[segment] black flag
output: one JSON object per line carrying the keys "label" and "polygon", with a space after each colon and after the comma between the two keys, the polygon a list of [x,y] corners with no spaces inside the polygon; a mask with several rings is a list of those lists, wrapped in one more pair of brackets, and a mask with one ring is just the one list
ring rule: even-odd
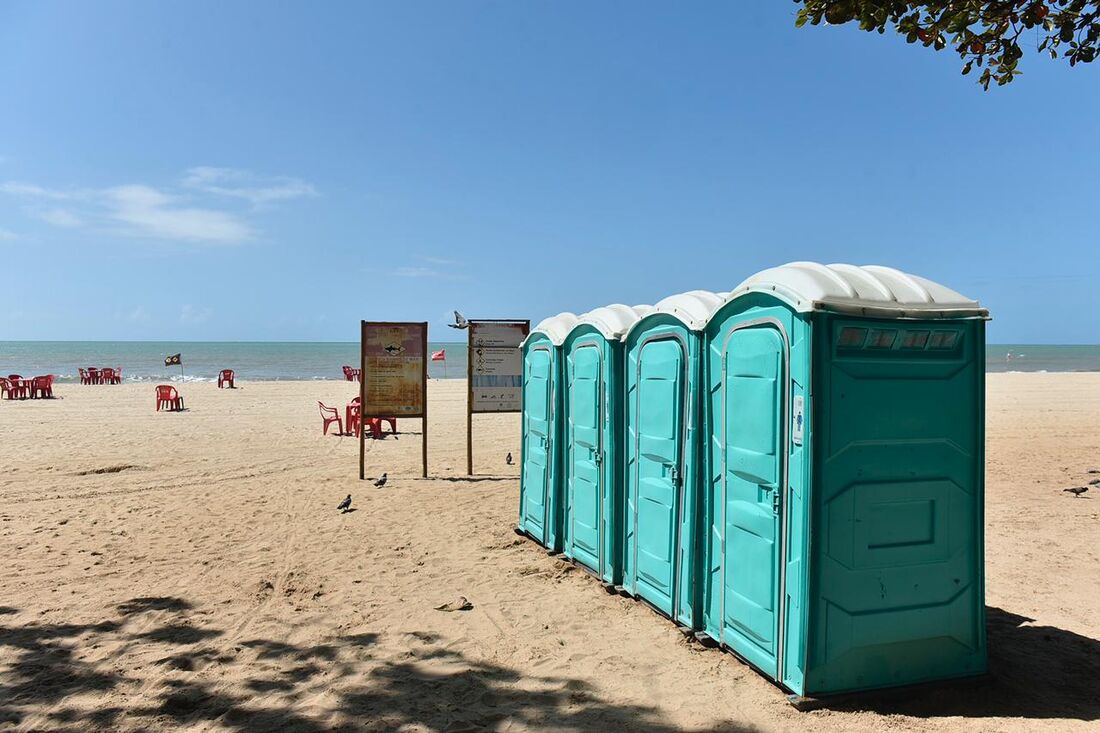
{"label": "black flag", "polygon": [[181,365],[181,353],[176,353],[178,354],[167,356],[165,358],[165,366]]}

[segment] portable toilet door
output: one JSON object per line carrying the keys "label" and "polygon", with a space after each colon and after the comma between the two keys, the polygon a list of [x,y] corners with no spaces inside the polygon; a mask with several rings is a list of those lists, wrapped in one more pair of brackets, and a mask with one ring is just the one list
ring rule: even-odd
{"label": "portable toilet door", "polygon": [[629,327],[651,310],[651,306],[630,306],[615,304],[584,313],[564,341],[564,394],[563,554],[610,585],[620,584],[621,576],[622,403],[622,339]]}
{"label": "portable toilet door", "polygon": [[[787,589],[787,565],[797,562],[797,556],[783,551],[791,517],[801,511],[801,482],[790,476],[792,464],[800,465],[805,426],[800,422],[801,435],[789,428],[792,405],[798,404],[804,417],[808,371],[808,321],[770,295],[741,296],[721,308],[713,316],[706,331],[704,367],[706,403],[705,476],[703,520],[704,549],[702,631],[774,679],[779,679],[779,663],[784,651],[784,598],[802,601],[797,587]],[[797,486],[794,497],[783,501],[786,486]]]}
{"label": "portable toilet door", "polygon": [[559,528],[560,492],[561,370],[561,346],[566,335],[578,319],[573,313],[562,313],[541,321],[523,343],[523,396],[521,430],[522,463],[521,467],[519,520],[516,528],[553,552],[560,550],[561,538]]}
{"label": "portable toilet door", "polygon": [[698,387],[701,329],[723,296],[702,290],[667,297],[655,306],[654,311],[634,324],[625,337],[625,454],[623,589],[683,626],[695,627],[697,599],[695,575],[698,491]]}
{"label": "portable toilet door", "polygon": [[982,564],[984,453],[984,322],[988,314],[978,303],[933,282],[889,268],[797,262],[767,270],[744,281],[713,316],[705,331],[706,444],[706,554],[703,600],[703,631],[797,695],[824,695],[977,674],[985,671],[984,574]]}

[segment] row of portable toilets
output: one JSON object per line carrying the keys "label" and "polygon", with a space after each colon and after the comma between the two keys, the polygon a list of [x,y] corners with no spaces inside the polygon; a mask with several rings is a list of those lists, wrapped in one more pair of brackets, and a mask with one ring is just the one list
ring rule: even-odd
{"label": "row of portable toilets", "polygon": [[524,365],[521,495],[518,530],[624,593],[641,600],[700,638],[723,646],[796,695],[813,696],[982,674],[986,666],[983,547],[984,439],[984,326],[989,314],[976,302],[932,281],[889,268],[797,262],[759,272],[728,293],[694,291],[665,298],[654,306],[609,305],[578,316],[566,312],[540,322],[522,346]]}

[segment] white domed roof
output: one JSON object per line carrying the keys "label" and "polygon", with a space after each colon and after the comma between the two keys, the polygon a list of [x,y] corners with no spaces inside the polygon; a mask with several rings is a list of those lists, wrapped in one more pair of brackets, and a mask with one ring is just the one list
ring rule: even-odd
{"label": "white domed roof", "polygon": [[700,330],[704,328],[710,317],[725,301],[727,293],[718,293],[702,290],[695,290],[666,297],[658,302],[654,308],[654,312],[667,313],[676,317],[692,330]]}
{"label": "white domed roof", "polygon": [[608,306],[597,308],[581,315],[576,325],[589,324],[598,329],[606,338],[617,340],[622,339],[633,324],[653,310],[653,306],[647,305],[628,306],[621,304],[613,304]]}
{"label": "white domed roof", "polygon": [[[675,317],[691,330],[703,330],[712,315],[726,300],[727,293],[718,293],[702,290],[695,290],[666,297],[653,306],[643,317],[659,313],[669,314]],[[637,326],[641,319],[629,327],[623,337]]]}
{"label": "white domed roof", "polygon": [[563,312],[540,321],[531,332],[528,339],[536,333],[544,333],[555,346],[560,346],[568,334],[578,321],[578,317],[572,312]]}
{"label": "white domed roof", "polygon": [[812,262],[793,262],[762,271],[750,277],[729,293],[726,302],[748,292],[766,292],[783,299],[798,311],[826,310],[852,314],[885,315],[897,317],[976,316],[986,317],[988,313],[979,303],[935,282],[888,267],[841,264],[824,265]]}

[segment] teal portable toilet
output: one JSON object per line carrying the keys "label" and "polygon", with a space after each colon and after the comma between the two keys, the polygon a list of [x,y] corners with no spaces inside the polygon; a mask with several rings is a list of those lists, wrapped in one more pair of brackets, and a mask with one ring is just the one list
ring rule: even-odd
{"label": "teal portable toilet", "polygon": [[797,695],[814,696],[976,675],[986,670],[983,546],[984,444],[984,325],[989,315],[978,303],[936,283],[889,268],[797,262],[760,272],[736,288],[706,326],[703,393],[706,397],[705,560],[702,564],[703,632]]}
{"label": "teal portable toilet", "polygon": [[700,386],[701,332],[713,311],[723,302],[723,295],[701,290],[667,297],[629,329],[624,340],[625,364],[625,453],[623,574],[622,589],[680,624],[694,627],[698,600],[696,577],[697,511],[700,483],[696,474],[699,466]]}
{"label": "teal portable toilet", "polygon": [[522,343],[523,373],[521,448],[520,504],[517,530],[537,541],[552,552],[560,551],[561,467],[560,439],[562,430],[562,360],[561,347],[565,338],[577,320],[577,315],[567,312],[542,320]]}
{"label": "teal portable toilet", "polygon": [[630,306],[615,304],[584,313],[564,341],[564,393],[563,554],[610,585],[619,585],[621,577],[621,546],[623,455],[623,362],[622,338],[631,326],[652,310],[652,306]]}

